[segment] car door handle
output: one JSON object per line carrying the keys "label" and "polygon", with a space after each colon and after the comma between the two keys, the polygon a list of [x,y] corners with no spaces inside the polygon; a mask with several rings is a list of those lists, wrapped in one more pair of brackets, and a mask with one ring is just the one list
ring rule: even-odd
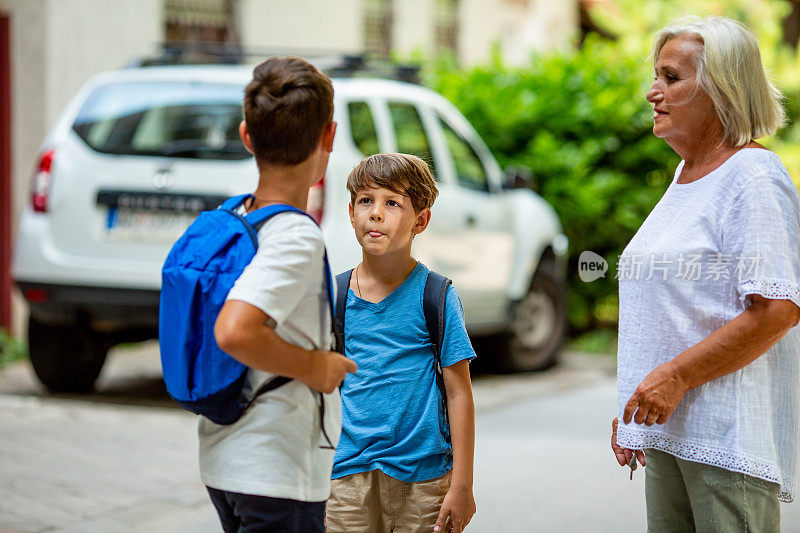
{"label": "car door handle", "polygon": [[465,221],[466,225],[470,227],[475,225],[477,221],[475,216],[472,214],[468,214]]}

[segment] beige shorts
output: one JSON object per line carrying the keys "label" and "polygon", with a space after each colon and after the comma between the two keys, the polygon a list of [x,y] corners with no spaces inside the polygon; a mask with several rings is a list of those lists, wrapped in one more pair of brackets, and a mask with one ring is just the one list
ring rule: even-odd
{"label": "beige shorts", "polygon": [[405,533],[420,532],[431,533],[438,517],[443,500],[449,489],[451,480],[451,472],[431,480],[410,483],[397,480],[378,470],[353,474],[331,481],[331,495],[326,508],[327,533],[386,533],[390,532]]}

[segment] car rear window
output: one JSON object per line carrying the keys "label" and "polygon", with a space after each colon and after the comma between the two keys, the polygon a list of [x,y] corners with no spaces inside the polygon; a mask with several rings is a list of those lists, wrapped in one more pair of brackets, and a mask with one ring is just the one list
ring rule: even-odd
{"label": "car rear window", "polygon": [[189,82],[125,82],[99,86],[91,92],[71,127],[83,141],[99,153],[211,159],[244,159],[252,157],[240,140],[238,126],[243,117],[242,103],[243,87],[237,85]]}

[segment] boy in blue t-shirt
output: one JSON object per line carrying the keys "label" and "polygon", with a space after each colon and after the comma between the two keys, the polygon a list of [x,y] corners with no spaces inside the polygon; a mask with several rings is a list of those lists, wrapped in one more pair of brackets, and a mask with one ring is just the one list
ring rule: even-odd
{"label": "boy in blue t-shirt", "polygon": [[445,326],[441,356],[452,445],[445,439],[440,424],[440,392],[436,382],[432,346],[423,311],[423,292],[429,270],[410,256],[414,236],[425,230],[430,220],[432,204],[439,193],[426,163],[417,157],[404,154],[376,154],[365,159],[351,172],[346,185],[351,195],[350,218],[363,253],[362,262],[353,270],[346,300],[345,352],[358,366],[358,372],[345,378],[342,389],[342,432],[334,460],[331,493],[326,512],[328,532],[415,531],[462,531],[476,511],[472,490],[474,438],[474,409],[468,363],[475,355],[466,332],[460,298],[451,285],[446,295]]}

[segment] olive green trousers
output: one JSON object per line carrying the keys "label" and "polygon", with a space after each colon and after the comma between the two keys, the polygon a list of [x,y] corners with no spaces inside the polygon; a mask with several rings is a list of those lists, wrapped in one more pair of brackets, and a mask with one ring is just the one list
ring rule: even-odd
{"label": "olive green trousers", "polygon": [[653,449],[646,449],[645,487],[648,529],[648,533],[687,532],[712,533],[780,533],[780,511],[777,496],[778,484],[722,468],[681,459],[670,454]]}

